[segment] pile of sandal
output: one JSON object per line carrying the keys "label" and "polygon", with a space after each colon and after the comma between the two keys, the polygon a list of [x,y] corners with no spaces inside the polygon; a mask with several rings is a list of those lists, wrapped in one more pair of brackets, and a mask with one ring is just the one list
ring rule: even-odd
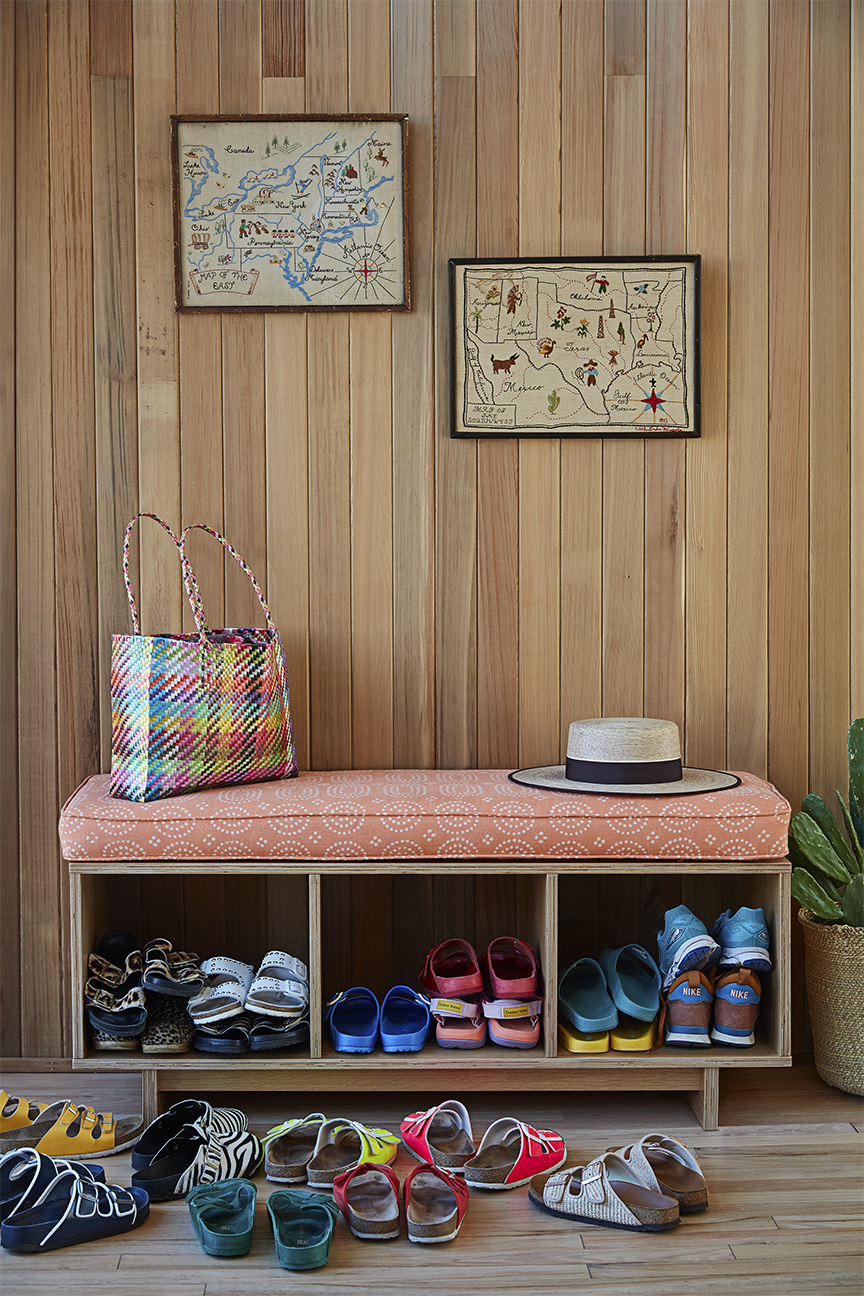
{"label": "pile of sandal", "polygon": [[188,1002],[188,1013],[194,1029],[191,1046],[198,1051],[226,1054],[234,1054],[288,1047],[309,1040],[309,988],[307,967],[301,960],[283,951],[273,950],[265,954],[258,968],[226,956],[208,958],[200,965],[206,981]]}
{"label": "pile of sandal", "polygon": [[419,975],[420,983],[431,993],[430,1010],[436,1021],[436,1039],[441,1048],[475,1049],[483,1046],[488,1038],[499,1046],[523,1049],[533,1049],[539,1042],[542,999],[537,993],[538,965],[534,949],[519,937],[503,936],[492,940],[484,954],[481,963],[468,940],[456,938],[445,941],[430,952]]}
{"label": "pile of sandal", "polygon": [[101,1051],[136,1051],[139,1047],[146,1053],[178,1053],[188,1051],[192,1040],[193,1028],[186,1009],[186,1001],[199,991],[203,983],[197,954],[174,950],[171,942],[162,936],[149,941],[142,951],[135,936],[125,930],[106,933],[88,960],[88,974],[84,994],[93,1049]]}
{"label": "pile of sandal", "polygon": [[555,1171],[564,1164],[567,1154],[564,1139],[554,1131],[537,1129],[516,1118],[504,1117],[493,1122],[475,1147],[470,1117],[466,1107],[459,1100],[451,1099],[425,1111],[412,1113],[401,1122],[400,1131],[402,1143],[414,1158],[465,1177],[464,1182],[472,1187],[496,1190],[509,1190],[526,1184],[538,1175]]}

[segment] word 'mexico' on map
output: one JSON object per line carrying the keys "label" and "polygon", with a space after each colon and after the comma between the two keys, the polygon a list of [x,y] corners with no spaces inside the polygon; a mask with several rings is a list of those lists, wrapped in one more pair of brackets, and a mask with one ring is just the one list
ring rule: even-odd
{"label": "word 'mexico' on map", "polygon": [[405,115],[367,116],[173,117],[176,300],[179,310],[405,310],[409,309],[404,186]]}
{"label": "word 'mexico' on map", "polygon": [[450,260],[453,351],[453,437],[537,436],[699,437],[699,308],[700,256],[671,257]]}

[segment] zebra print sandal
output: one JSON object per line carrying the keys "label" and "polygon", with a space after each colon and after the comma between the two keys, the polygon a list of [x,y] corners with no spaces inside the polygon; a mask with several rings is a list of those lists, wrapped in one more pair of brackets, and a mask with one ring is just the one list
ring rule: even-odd
{"label": "zebra print sandal", "polygon": [[258,1138],[246,1129],[220,1135],[213,1127],[206,1131],[202,1120],[181,1127],[176,1136],[163,1146],[149,1165],[132,1174],[132,1186],[145,1189],[150,1201],[167,1201],[182,1197],[194,1187],[230,1179],[251,1177],[262,1159],[262,1145]]}

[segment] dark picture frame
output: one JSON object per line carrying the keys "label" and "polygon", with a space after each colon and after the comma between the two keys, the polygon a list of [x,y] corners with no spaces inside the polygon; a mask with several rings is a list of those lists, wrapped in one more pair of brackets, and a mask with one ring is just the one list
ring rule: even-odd
{"label": "dark picture frame", "polygon": [[177,312],[406,311],[410,309],[407,209],[407,114],[249,114],[245,115],[172,115],[171,128],[174,222],[175,304]]}
{"label": "dark picture frame", "polygon": [[673,256],[522,258],[454,258],[449,261],[452,353],[452,437],[570,437],[671,438],[700,436],[700,255]]}

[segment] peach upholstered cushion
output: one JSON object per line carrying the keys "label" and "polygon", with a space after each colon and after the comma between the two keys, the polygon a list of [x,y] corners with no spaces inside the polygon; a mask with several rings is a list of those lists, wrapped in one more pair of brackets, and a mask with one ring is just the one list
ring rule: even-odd
{"label": "peach upholstered cushion", "polygon": [[66,861],[199,860],[282,860],[517,859],[630,858],[746,861],[784,857],[791,806],[770,784],[746,772],[735,789],[694,795],[636,797],[541,791],[512,784],[506,770],[378,770],[301,773],[298,778],[190,793],[142,804],[115,799],[108,795],[109,775],[92,776],[70,797],[60,816],[60,840]]}

